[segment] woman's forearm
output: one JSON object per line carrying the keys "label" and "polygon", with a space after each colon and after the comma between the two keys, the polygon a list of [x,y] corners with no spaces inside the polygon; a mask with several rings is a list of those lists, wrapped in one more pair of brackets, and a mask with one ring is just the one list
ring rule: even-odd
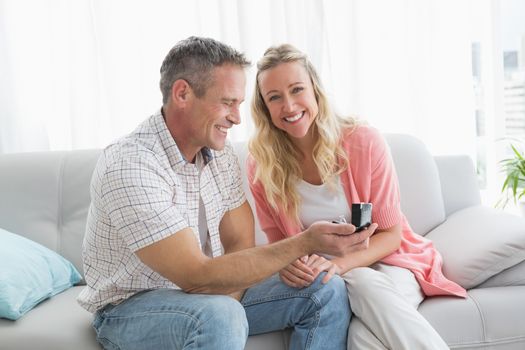
{"label": "woman's forearm", "polygon": [[369,248],[347,254],[343,257],[337,257],[331,260],[340,267],[340,273],[343,274],[352,269],[358,267],[366,267],[373,264],[397,250],[400,247],[401,237],[400,229],[394,228],[394,229],[377,232],[370,237]]}

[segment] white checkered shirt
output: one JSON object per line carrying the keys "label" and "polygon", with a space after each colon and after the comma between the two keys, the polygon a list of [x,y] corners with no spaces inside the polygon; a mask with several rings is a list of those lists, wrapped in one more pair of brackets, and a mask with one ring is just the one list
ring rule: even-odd
{"label": "white checkered shirt", "polygon": [[224,213],[239,206],[245,201],[238,160],[229,143],[223,151],[201,150],[206,164],[200,173],[196,165],[189,163],[184,159],[172,137],[159,111],[140,125],[133,133],[109,146],[103,152],[96,166],[91,183],[91,199],[83,248],[84,273],[87,284],[78,297],[78,303],[92,313],[109,303],[118,303],[143,290],[162,288],[180,288],[143,264],[134,252],[188,227],[192,229],[200,245],[198,226],[199,200],[200,195],[204,204],[213,257],[222,255],[222,248],[219,235],[219,225]]}

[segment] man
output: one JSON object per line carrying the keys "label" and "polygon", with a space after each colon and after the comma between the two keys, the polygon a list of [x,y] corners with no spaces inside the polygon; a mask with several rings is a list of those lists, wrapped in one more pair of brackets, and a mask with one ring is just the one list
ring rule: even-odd
{"label": "man", "polygon": [[232,126],[240,123],[239,106],[244,101],[246,57],[229,47],[212,39],[191,37],[180,42],[170,51],[162,64],[160,86],[163,96],[163,108],[139,126],[134,132],[106,148],[100,158],[91,183],[91,203],[83,249],[84,267],[87,286],[78,297],[80,305],[95,314],[94,325],[98,341],[107,349],[243,349],[248,335],[263,333],[293,327],[290,349],[346,349],[346,337],[350,314],[344,283],[337,275],[324,285],[317,279],[311,286],[299,290],[284,286],[274,274],[298,258],[316,252],[339,255],[355,249],[367,238],[363,233],[353,235],[354,225],[317,222],[302,234],[271,245],[254,247],[254,218],[242,191],[239,165],[230,145],[226,143],[227,132]]}

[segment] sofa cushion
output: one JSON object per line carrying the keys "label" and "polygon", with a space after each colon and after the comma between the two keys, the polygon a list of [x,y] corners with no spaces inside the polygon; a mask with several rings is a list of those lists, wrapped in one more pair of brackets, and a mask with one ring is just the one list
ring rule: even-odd
{"label": "sofa cushion", "polygon": [[59,253],[74,264],[78,271],[83,273],[82,252],[82,243],[86,227],[86,221],[90,199],[90,183],[94,167],[100,154],[100,150],[78,150],[73,152],[67,152],[63,157],[60,184],[61,182],[61,192],[59,217],[60,229],[58,233],[60,246]]}
{"label": "sofa cushion", "polygon": [[63,291],[81,280],[80,274],[71,263],[55,252],[33,241],[0,228],[0,317],[16,320],[42,301]]}
{"label": "sofa cushion", "polygon": [[432,156],[421,141],[411,136],[400,134],[384,134],[385,138],[389,145],[399,181],[401,200],[401,208],[414,232],[424,236],[425,234],[445,220],[445,209],[442,195],[439,175],[437,166]]}
{"label": "sofa cushion", "polygon": [[[41,303],[24,317],[15,322],[0,318],[0,349],[32,350],[36,349],[43,350],[99,350],[103,348],[97,343],[95,332],[91,325],[94,316],[79,306],[75,299],[83,287],[75,286],[56,296]],[[265,334],[250,336],[247,341],[245,350],[284,350],[288,348],[290,331],[279,331]]]}
{"label": "sofa cushion", "polygon": [[445,341],[451,349],[525,349],[525,303],[523,303],[523,296],[525,292],[525,286],[511,286],[513,287],[490,288],[479,288],[468,291],[467,299],[451,297],[429,297],[420,306],[418,310],[429,322]]}
{"label": "sofa cushion", "polygon": [[512,286],[525,286],[525,261],[522,262],[509,268],[504,270],[488,279],[477,287],[481,288],[495,287]]}
{"label": "sofa cushion", "polygon": [[60,175],[61,163],[61,158],[64,152],[44,152],[32,153],[28,152],[19,154],[0,154],[0,227],[28,238],[53,250],[57,251],[60,245],[59,237],[57,233],[59,212]]}
{"label": "sofa cushion", "polygon": [[445,156],[435,156],[434,159],[438,169],[439,173],[442,194],[445,206],[445,212],[447,217],[457,211],[468,207],[480,205],[481,201],[476,171],[472,159],[466,155],[449,155]]}
{"label": "sofa cushion", "polygon": [[38,349],[43,350],[101,350],[96,340],[96,334],[91,325],[93,315],[79,306],[75,299],[83,287],[75,286],[41,303],[23,317],[15,322],[8,320],[0,319],[0,348],[5,349],[30,350]]}
{"label": "sofa cushion", "polygon": [[91,176],[101,150],[76,150],[74,151],[35,152],[12,154],[0,154],[0,227],[28,238],[56,251],[75,265],[78,271],[82,273],[82,245],[89,202],[89,187]]}
{"label": "sofa cushion", "polygon": [[431,239],[443,257],[443,271],[445,276],[467,289],[473,288],[496,274],[525,260],[525,220],[520,217],[514,216],[492,208],[480,206],[475,206],[466,209],[460,210],[451,215],[445,222],[430,232],[426,237]]}

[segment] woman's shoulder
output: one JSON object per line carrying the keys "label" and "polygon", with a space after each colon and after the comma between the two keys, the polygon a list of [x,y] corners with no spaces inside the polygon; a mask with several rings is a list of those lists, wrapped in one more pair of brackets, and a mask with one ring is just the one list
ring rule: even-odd
{"label": "woman's shoulder", "polygon": [[253,181],[254,176],[257,168],[257,163],[255,159],[249,151],[248,153],[245,164],[246,166],[246,172],[250,182]]}
{"label": "woman's shoulder", "polygon": [[352,127],[345,129],[343,133],[343,144],[347,147],[361,147],[373,144],[379,140],[379,142],[383,138],[379,130],[371,126],[364,124],[359,124]]}

